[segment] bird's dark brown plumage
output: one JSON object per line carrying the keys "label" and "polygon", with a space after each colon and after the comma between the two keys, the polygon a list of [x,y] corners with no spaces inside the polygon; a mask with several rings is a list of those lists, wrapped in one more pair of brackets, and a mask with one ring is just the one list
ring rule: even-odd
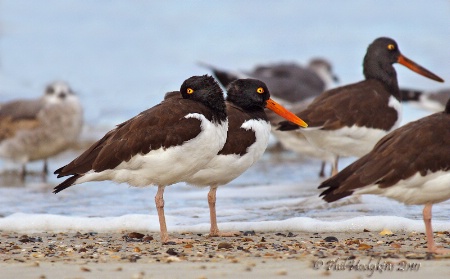
{"label": "bird's dark brown plumage", "polygon": [[450,171],[450,103],[449,100],[445,111],[431,115],[405,125],[390,133],[381,139],[375,146],[372,151],[350,165],[334,176],[323,182],[318,188],[328,188],[320,194],[325,201],[332,202],[350,195],[356,190],[366,186],[375,184],[382,188],[394,187],[400,180],[404,180],[419,172],[423,177],[430,172],[445,171]]}
{"label": "bird's dark brown plumage", "polygon": [[250,113],[243,110],[239,107],[231,103],[227,103],[227,108],[229,120],[229,131],[228,136],[232,137],[227,141],[222,149],[219,153],[219,155],[223,155],[234,154],[241,156],[247,153],[247,149],[256,142],[255,132],[251,130],[242,129],[241,126],[244,122],[250,119],[260,119],[265,120],[267,119],[263,109],[261,111]]}
{"label": "bird's dark brown plumage", "polygon": [[[395,97],[397,101],[401,101],[401,95],[398,85],[396,72],[393,64],[408,60],[407,64],[414,63],[403,56],[400,52],[397,43],[392,39],[382,37],[375,40],[368,48],[363,63],[364,81],[327,91],[318,96],[305,110],[297,113],[298,116],[306,121],[310,127],[321,127],[322,130],[335,130],[344,127],[350,127],[354,125],[361,127],[374,128],[389,131],[397,123],[398,113],[395,108],[389,105],[390,98]],[[415,65],[416,69],[420,67],[421,74],[438,81],[444,81],[421,66]],[[280,123],[279,130],[285,131],[299,129],[293,124],[285,121]]]}
{"label": "bird's dark brown plumage", "polygon": [[[72,185],[75,180],[89,171],[100,172],[109,169],[113,169],[123,162],[127,162],[134,156],[138,154],[146,154],[153,150],[178,146],[196,137],[201,131],[200,120],[196,118],[184,118],[191,113],[197,113],[202,115],[210,121],[226,120],[226,112],[222,93],[218,96],[223,99],[216,102],[216,96],[201,96],[205,98],[213,98],[204,101],[207,105],[194,99],[184,93],[183,84],[178,96],[185,95],[179,98],[167,98],[161,103],[120,124],[108,133],[78,157],[67,165],[55,171],[58,177],[73,175],[73,177],[54,188],[56,193]],[[219,89],[213,78],[209,77],[208,81]],[[200,84],[199,89],[209,85]]]}
{"label": "bird's dark brown plumage", "polygon": [[[377,80],[366,80],[361,82],[338,88],[325,92],[315,99],[307,108],[295,114],[307,122],[310,127],[322,127],[323,130],[335,130],[344,127],[350,127],[354,125],[361,127],[363,126],[376,129],[389,130],[398,119],[398,112],[392,107],[387,106],[390,96],[390,92],[386,91],[384,85]],[[290,122],[284,121],[280,123],[279,131],[297,129],[296,125]],[[381,120],[377,115],[381,112],[384,114]],[[345,94],[341,93],[345,88]]]}

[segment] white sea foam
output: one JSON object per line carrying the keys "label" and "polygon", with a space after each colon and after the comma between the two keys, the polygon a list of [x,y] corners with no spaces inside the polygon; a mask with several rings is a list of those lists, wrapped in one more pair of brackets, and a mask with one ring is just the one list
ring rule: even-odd
{"label": "white sea foam", "polygon": [[[0,219],[0,227],[3,231],[28,232],[64,232],[73,231],[87,232],[91,231],[100,232],[112,232],[128,230],[158,232],[159,226],[157,215],[151,215],[133,214],[116,217],[78,217],[44,214],[32,214],[16,213],[7,217]],[[244,231],[253,230],[261,232],[286,231],[321,232],[362,232],[364,229],[372,231],[380,231],[387,228],[394,232],[414,231],[419,232],[424,232],[424,223],[420,220],[412,220],[407,218],[392,216],[369,216],[365,217],[357,217],[345,220],[337,221],[323,221],[306,217],[299,217],[276,221],[242,222],[229,222],[219,224],[222,230],[235,230]],[[179,232],[186,231],[202,233],[207,233],[209,229],[209,223],[204,223],[193,225],[175,225],[182,222],[182,218],[171,216],[166,216],[169,231],[175,231]],[[450,230],[450,222],[434,221],[433,226],[435,231],[446,231]]]}

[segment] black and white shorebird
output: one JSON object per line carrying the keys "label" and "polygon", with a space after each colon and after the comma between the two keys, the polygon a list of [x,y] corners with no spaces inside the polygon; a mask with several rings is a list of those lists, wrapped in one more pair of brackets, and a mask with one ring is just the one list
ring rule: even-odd
{"label": "black and white shorebird", "polygon": [[79,99],[74,93],[67,83],[62,81],[56,81],[47,86],[43,96],[37,99],[22,99],[0,104],[0,157],[22,164],[21,176],[24,180],[26,173],[26,163],[38,160],[44,160],[43,174],[47,174],[48,168],[47,163],[47,159],[69,148],[74,144],[82,130],[83,122],[83,111]]}
{"label": "black and white shorebird", "polygon": [[[311,102],[313,98],[317,96],[326,90],[331,89],[338,81],[338,77],[334,72],[331,63],[326,59],[317,57],[310,60],[306,67],[295,63],[278,63],[258,65],[251,71],[228,71],[204,64],[203,65],[211,70],[219,82],[225,87],[238,78],[254,78],[263,81],[270,89],[272,98],[284,105],[291,110],[295,109]],[[325,162],[334,163],[334,156],[328,152],[311,145],[302,135],[295,132],[289,133],[281,133],[275,130],[279,121],[282,121],[279,116],[271,111],[266,110],[267,115],[269,120],[272,125],[272,132],[279,144],[285,149],[293,151],[297,153],[301,156],[312,157],[322,160],[322,167],[319,175],[324,177],[324,172]]]}
{"label": "black and white shorebird", "polygon": [[229,125],[226,143],[220,152],[205,166],[201,170],[190,176],[185,181],[189,184],[201,187],[210,187],[208,195],[208,201],[210,212],[210,236],[231,236],[235,234],[234,232],[219,232],[216,215],[216,192],[218,187],[227,184],[239,176],[254,164],[262,155],[267,147],[271,128],[264,109],[266,108],[276,113],[282,117],[303,127],[308,126],[303,121],[270,98],[270,92],[266,85],[261,81],[254,79],[239,79],[230,83],[227,88],[227,95],[226,102]]}
{"label": "black and white shorebird", "polygon": [[307,122],[309,127],[301,130],[297,125],[285,121],[280,123],[279,130],[284,131],[298,130],[305,136],[307,140],[318,147],[335,154],[334,173],[337,172],[338,157],[361,157],[370,151],[379,139],[399,126],[401,118],[401,99],[394,63],[399,63],[420,74],[433,80],[443,82],[442,79],[404,56],[400,53],[398,45],[393,39],[382,37],[373,41],[369,46],[363,62],[364,81],[336,88],[325,92],[320,95],[304,110],[296,113],[299,117]]}
{"label": "black and white shorebird", "polygon": [[450,199],[450,98],[443,112],[436,113],[405,125],[390,133],[381,139],[370,152],[321,184],[318,188],[328,188],[320,194],[326,202],[332,202],[353,194],[375,194],[394,199],[409,205],[425,205],[423,212],[423,218],[425,225],[428,251],[434,253],[450,253],[449,249],[438,249],[434,242],[431,222],[432,216],[432,205]]}
{"label": "black and white shorebird", "polygon": [[253,78],[263,81],[270,88],[272,98],[284,105],[291,105],[301,101],[316,97],[324,91],[330,89],[338,80],[337,76],[334,74],[331,63],[327,60],[322,58],[315,58],[310,60],[307,66],[305,67],[295,63],[278,63],[256,66],[253,70],[240,72],[236,71],[228,71],[204,64],[203,65],[211,70],[219,82],[226,87],[233,81],[239,78]]}
{"label": "black and white shorebird", "polygon": [[401,88],[400,90],[402,94],[402,100],[410,103],[420,108],[434,112],[442,111],[445,108],[446,102],[450,97],[450,88],[447,88],[434,91],[428,91],[415,89],[411,89]]}
{"label": "black and white shorebird", "polygon": [[161,239],[162,243],[184,241],[177,239],[170,239],[167,230],[164,212],[164,201],[163,196],[165,187],[184,180],[204,167],[223,148],[227,136],[228,122],[223,93],[216,81],[209,75],[191,77],[182,83],[179,94],[183,98],[168,98],[159,104],[120,124],[95,143],[77,158],[65,166],[55,171],[58,177],[71,176],[53,189],[55,194],[73,185],[91,181],[111,180],[120,183],[126,182],[132,186],[142,187],[152,185],[158,186],[155,202],[159,218]]}

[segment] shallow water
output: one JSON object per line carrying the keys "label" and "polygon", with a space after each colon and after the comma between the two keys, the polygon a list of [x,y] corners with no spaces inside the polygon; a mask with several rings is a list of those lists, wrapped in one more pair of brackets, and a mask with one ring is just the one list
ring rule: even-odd
{"label": "shallow water", "polygon": [[[404,54],[447,80],[450,76],[450,51],[450,21],[448,15],[449,1],[409,1],[407,6],[400,2],[382,1],[371,3],[360,1],[339,2],[339,7],[331,7],[328,1],[247,1],[227,1],[223,3],[165,1],[160,3],[140,1],[64,1],[48,0],[44,6],[40,1],[2,0],[0,4],[0,102],[20,97],[29,98],[39,96],[45,84],[55,79],[66,79],[79,94],[85,109],[86,129],[82,138],[86,140],[97,139],[115,125],[158,103],[165,92],[178,89],[184,78],[208,72],[196,64],[199,60],[228,69],[248,69],[259,62],[293,61],[305,64],[312,56],[323,56],[332,60],[342,85],[362,79],[361,64],[367,45],[380,35],[395,38]],[[365,196],[327,204],[318,198],[318,161],[300,158],[292,153],[272,154],[267,153],[260,162],[232,183],[219,189],[217,197],[218,220],[230,227],[238,223],[241,228],[259,221],[266,229],[279,226],[278,220],[291,220],[294,225],[306,221],[298,217],[309,217],[313,228],[325,228],[320,221],[355,220],[368,226],[378,226],[388,215],[407,218],[402,228],[421,228],[421,207],[404,205],[379,196]],[[151,226],[157,222],[153,199],[157,188],[130,188],[126,185],[107,182],[86,183],[54,195],[50,192],[59,181],[51,174],[44,183],[40,176],[30,176],[24,185],[13,175],[3,175],[0,179],[0,216],[8,216],[8,224],[0,222],[0,228],[24,222],[31,226],[43,221],[49,229],[53,226],[71,227],[69,220],[89,226],[89,221],[77,217],[115,217],[133,214],[125,219],[137,225],[150,214]],[[178,184],[167,188],[165,197],[170,229],[208,223],[207,190]],[[401,66],[396,66],[401,86],[428,89],[435,89],[447,86],[423,78]],[[450,201],[434,206],[433,219],[443,229],[450,230]],[[69,151],[50,160],[50,169],[56,169],[76,157],[78,151]],[[404,105],[404,123],[429,113]],[[30,165],[30,169],[38,171],[42,166],[38,162]],[[363,216],[376,216],[372,219],[349,219]],[[112,218],[106,226],[124,220]],[[2,169],[15,168],[0,161]],[[353,160],[348,158],[341,163],[342,168]],[[53,216],[72,216],[68,219],[60,219]],[[393,225],[396,219],[389,219]]]}

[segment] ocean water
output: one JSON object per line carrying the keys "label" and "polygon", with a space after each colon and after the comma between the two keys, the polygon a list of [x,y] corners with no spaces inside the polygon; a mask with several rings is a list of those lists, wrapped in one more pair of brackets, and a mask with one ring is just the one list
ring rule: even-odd
{"label": "ocean water", "polygon": [[[185,78],[209,72],[198,65],[199,60],[228,69],[249,69],[259,63],[293,61],[304,64],[313,56],[325,57],[332,62],[342,85],[362,80],[362,59],[368,44],[381,35],[396,39],[403,54],[449,81],[450,41],[450,3],[446,1],[409,1],[407,5],[399,1],[347,1],[336,3],[325,1],[228,1],[221,3],[206,1],[64,1],[50,0],[44,1],[0,0],[0,102],[18,98],[33,98],[39,96],[47,83],[56,79],[67,80],[80,96],[85,112],[86,128],[81,138],[87,141],[100,138],[109,129],[161,101],[165,92],[177,90]],[[318,198],[320,180],[317,175],[321,163],[287,152],[279,154],[266,153],[260,161],[240,177],[218,190],[217,199],[218,222],[222,229],[333,231],[376,230],[380,229],[424,231],[420,206],[407,206],[386,198],[375,196],[352,197],[328,205]],[[159,227],[154,203],[155,187],[135,188],[110,182],[93,182],[75,186],[56,195],[51,193],[53,187],[62,181],[50,174],[45,181],[39,176],[31,176],[23,183],[14,175],[3,174],[0,178],[0,230],[31,231],[66,230],[110,230],[137,229],[158,231]],[[196,188],[180,183],[166,188],[165,207],[169,230],[208,231],[209,221],[206,188]],[[440,84],[420,76],[401,66],[396,66],[400,86],[431,90],[448,87],[448,83]],[[434,206],[433,219],[435,230],[450,230],[450,200]],[[53,171],[75,158],[82,150],[71,150],[52,158],[48,164]],[[403,123],[425,116],[430,113],[404,104]],[[1,170],[8,170],[18,166],[0,161]],[[31,163],[29,168],[36,171],[41,168],[41,162]],[[341,160],[340,167],[350,164],[353,158]]]}

